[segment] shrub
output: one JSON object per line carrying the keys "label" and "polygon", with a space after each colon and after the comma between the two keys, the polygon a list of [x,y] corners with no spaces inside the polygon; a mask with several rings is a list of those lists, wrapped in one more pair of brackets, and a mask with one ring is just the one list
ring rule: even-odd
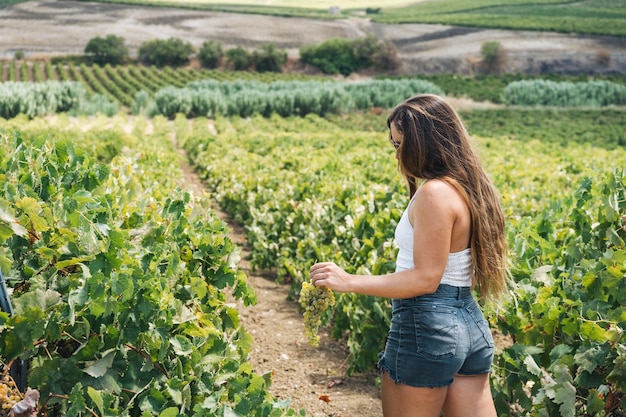
{"label": "shrub", "polygon": [[245,70],[249,69],[252,63],[252,55],[244,48],[240,46],[228,50],[226,53],[228,60],[232,65],[234,70]]}
{"label": "shrub", "polygon": [[203,67],[209,68],[213,69],[218,67],[221,59],[224,57],[224,53],[222,43],[214,41],[208,41],[204,42],[199,50],[198,55]]}
{"label": "shrub", "polygon": [[252,59],[258,72],[280,72],[287,59],[287,53],[283,50],[278,50],[272,42],[263,46],[260,51],[255,51],[253,54]]}
{"label": "shrub", "polygon": [[378,69],[393,70],[399,66],[396,48],[391,44],[383,42],[372,35],[354,40],[349,40],[336,38],[324,42],[316,46],[305,46],[300,49],[300,58],[302,62],[317,67],[327,74],[341,74],[346,76],[353,72],[374,66]]}
{"label": "shrub", "polygon": [[620,84],[602,80],[576,83],[567,81],[561,82],[546,80],[521,80],[510,83],[503,91],[502,98],[504,103],[510,105],[539,106],[574,107],[599,107],[613,105],[626,105],[626,86]]}
{"label": "shrub", "polygon": [[109,35],[104,38],[98,36],[89,40],[85,48],[84,52],[92,58],[93,62],[102,65],[110,64],[115,65],[120,64],[126,60],[129,52],[127,46],[126,48],[124,38],[116,35]]}
{"label": "shrub", "polygon": [[395,71],[400,68],[401,64],[397,49],[393,43],[389,42],[382,42],[372,56],[372,63],[374,68],[381,71]]}
{"label": "shrub", "polygon": [[240,80],[221,83],[215,80],[203,80],[188,83],[185,88],[179,89],[168,87],[158,91],[155,95],[154,114],[161,114],[173,119],[179,112],[188,117],[204,116],[211,117],[218,115],[248,117],[254,114],[270,117],[274,113],[287,117],[296,115],[303,116],[312,113],[322,116],[335,113],[346,113],[356,109],[363,110],[371,107],[390,108],[414,93],[429,93],[443,95],[443,91],[431,82],[415,79],[402,80],[377,80],[355,83],[347,83],[328,81],[279,81],[268,83],[252,80]]}
{"label": "shrub", "polygon": [[24,51],[20,50],[19,50],[14,53],[14,57],[16,60],[20,60],[24,59],[25,55]]}
{"label": "shrub", "polygon": [[119,102],[110,100],[107,96],[101,94],[95,94],[87,99],[82,100],[77,108],[72,110],[70,114],[75,116],[82,115],[91,115],[100,114],[111,117],[118,113],[119,109]]}
{"label": "shrub", "polygon": [[373,63],[372,58],[378,50],[380,42],[375,36],[371,35],[366,35],[368,36],[352,41],[355,57],[355,65],[359,68],[366,68],[371,67]]}
{"label": "shrub", "polygon": [[184,65],[189,62],[189,56],[195,51],[190,42],[186,42],[179,38],[170,38],[166,40],[155,40],[144,42],[139,49],[139,60],[143,63],[149,65],[155,65],[158,67],[170,66],[175,67]]}
{"label": "shrub", "polygon": [[148,114],[150,105],[155,105],[149,93],[144,90],[141,90],[134,94],[133,102],[131,106],[131,110],[132,114],[137,115],[143,114],[144,115]]}
{"label": "shrub", "polygon": [[0,83],[0,117],[5,118],[13,118],[19,114],[23,114],[31,118],[59,112],[68,112],[76,108],[84,98],[86,94],[82,85],[77,82],[46,81],[41,83],[19,82],[12,82]]}
{"label": "shrub", "polygon": [[319,68],[325,73],[330,74],[337,74],[348,75],[355,70],[355,55],[352,42],[346,39],[335,38],[324,42],[316,46],[305,46],[300,49],[301,61]]}
{"label": "shrub", "polygon": [[496,41],[489,41],[483,43],[481,47],[481,63],[484,70],[488,73],[496,73],[500,72],[504,63],[504,55],[503,50],[500,43]]}
{"label": "shrub", "polygon": [[596,52],[595,58],[595,62],[599,65],[606,67],[608,67],[611,61],[611,54],[609,51],[605,49],[601,49]]}

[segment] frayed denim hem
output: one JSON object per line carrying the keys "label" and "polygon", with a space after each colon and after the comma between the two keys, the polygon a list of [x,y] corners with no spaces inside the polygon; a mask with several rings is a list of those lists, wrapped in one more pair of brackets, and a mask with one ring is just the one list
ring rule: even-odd
{"label": "frayed denim hem", "polygon": [[466,373],[458,372],[458,375],[465,376],[475,376],[479,375],[488,374],[492,373],[492,369],[490,367],[488,370],[471,373]]}
{"label": "frayed denim hem", "polygon": [[408,383],[400,379],[385,363],[384,358],[381,353],[381,357],[378,362],[376,366],[380,373],[380,374],[387,373],[390,379],[395,383],[417,388],[438,388],[447,387],[452,384],[453,380],[446,382],[442,384],[422,384]]}

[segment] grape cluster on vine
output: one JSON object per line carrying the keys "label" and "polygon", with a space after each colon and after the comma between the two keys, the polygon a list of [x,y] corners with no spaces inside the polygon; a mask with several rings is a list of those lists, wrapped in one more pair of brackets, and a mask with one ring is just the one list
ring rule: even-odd
{"label": "grape cluster on vine", "polygon": [[21,395],[13,379],[7,374],[2,374],[0,377],[0,416],[4,416],[13,406],[21,400]]}
{"label": "grape cluster on vine", "polygon": [[306,335],[311,345],[318,347],[320,338],[318,332],[321,322],[321,318],[324,311],[330,307],[335,305],[335,299],[332,290],[326,287],[317,287],[308,282],[303,282],[299,298],[299,304],[304,310],[304,322]]}

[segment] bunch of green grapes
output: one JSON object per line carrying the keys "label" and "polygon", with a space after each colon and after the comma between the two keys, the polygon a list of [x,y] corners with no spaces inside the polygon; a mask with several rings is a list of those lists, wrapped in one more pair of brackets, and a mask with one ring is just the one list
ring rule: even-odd
{"label": "bunch of green grapes", "polygon": [[335,306],[335,299],[332,290],[326,287],[317,287],[308,282],[303,282],[299,298],[299,304],[304,310],[304,322],[306,335],[311,345],[318,347],[320,338],[318,332],[321,322],[321,317],[325,310],[331,306]]}
{"label": "bunch of green grapes", "polygon": [[19,391],[13,379],[6,374],[0,376],[0,415],[4,415],[9,410],[17,403],[21,400],[21,396]]}

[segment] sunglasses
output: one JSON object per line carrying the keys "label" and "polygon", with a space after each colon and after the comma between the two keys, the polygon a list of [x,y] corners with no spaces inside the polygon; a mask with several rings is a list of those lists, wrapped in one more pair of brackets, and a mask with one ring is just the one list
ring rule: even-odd
{"label": "sunglasses", "polygon": [[398,150],[401,145],[401,143],[395,141],[390,135],[389,139],[391,143],[396,150]]}

